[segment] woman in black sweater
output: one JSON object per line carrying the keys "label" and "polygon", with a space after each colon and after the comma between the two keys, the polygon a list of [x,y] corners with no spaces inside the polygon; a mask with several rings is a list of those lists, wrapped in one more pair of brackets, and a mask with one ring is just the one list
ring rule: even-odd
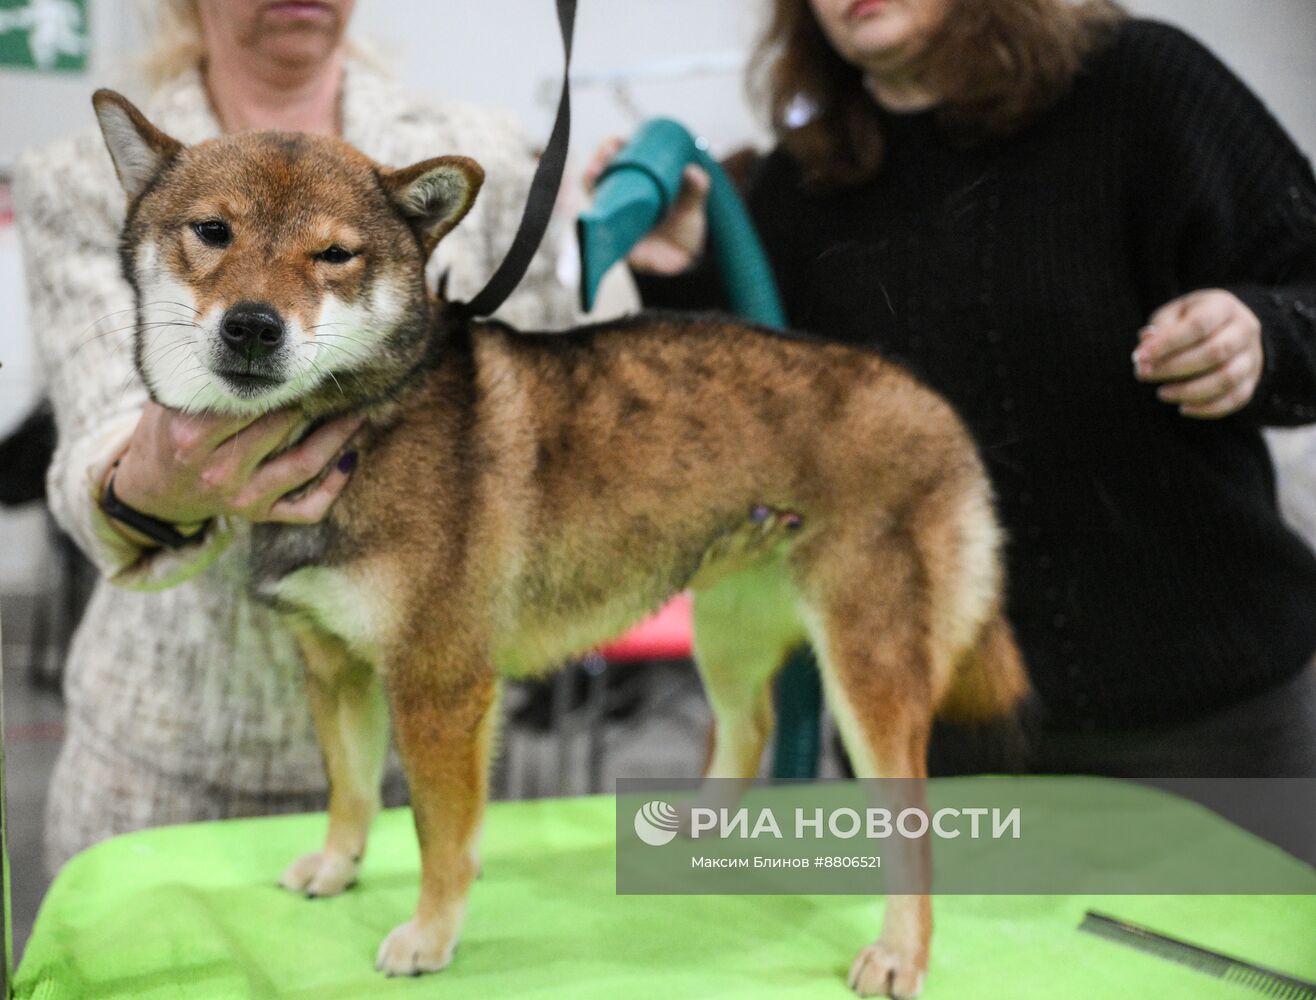
{"label": "woman in black sweater", "polygon": [[[761,59],[779,143],[750,181],[748,204],[771,258],[792,326],[877,349],[908,366],[955,405],[974,434],[991,473],[1008,536],[1009,612],[1037,691],[1029,710],[1034,769],[1140,775],[1316,775],[1316,557],[1278,516],[1272,467],[1259,428],[1316,421],[1316,185],[1309,165],[1258,99],[1202,46],[1172,27],[1130,19],[1105,2],[1075,8],[1061,0],[778,0]],[[630,258],[650,305],[712,304],[710,265],[690,269],[703,244],[700,206],[707,179],[692,170],[682,202]],[[1019,766],[996,747],[944,733],[934,747],[934,765],[949,770]]]}

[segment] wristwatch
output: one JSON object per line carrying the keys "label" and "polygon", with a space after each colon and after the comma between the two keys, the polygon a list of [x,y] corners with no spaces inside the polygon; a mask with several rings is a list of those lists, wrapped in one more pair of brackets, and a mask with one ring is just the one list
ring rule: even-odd
{"label": "wristwatch", "polygon": [[123,524],[163,547],[171,549],[179,549],[195,541],[203,535],[209,522],[203,522],[200,529],[188,535],[183,534],[176,525],[137,510],[123,503],[114,493],[114,482],[118,467],[116,462],[100,500],[100,508],[108,517]]}

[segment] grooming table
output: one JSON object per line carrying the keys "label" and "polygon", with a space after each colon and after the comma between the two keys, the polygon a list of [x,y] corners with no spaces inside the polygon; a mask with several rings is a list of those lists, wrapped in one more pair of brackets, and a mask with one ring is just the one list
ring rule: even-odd
{"label": "grooming table", "polygon": [[[417,979],[386,979],[372,970],[381,937],[410,915],[417,892],[418,854],[409,812],[395,809],[378,818],[358,887],[335,899],[306,900],[274,886],[288,860],[319,845],[325,820],[318,814],[164,828],[116,838],[86,851],[65,866],[46,898],[15,982],[20,1000],[100,1000],[104,998],[302,998],[314,1000],[432,997],[454,1000],[523,997],[587,1000],[591,998],[848,998],[844,975],[857,950],[878,932],[882,900],[868,897],[774,896],[616,896],[614,889],[614,799],[598,797],[493,804],[483,836],[483,874],[473,890],[462,943],[449,970]],[[1187,940],[1307,978],[1316,978],[1316,871],[1204,811],[1201,823],[1218,823],[1242,852],[1275,852],[1274,864],[1291,864],[1298,896],[942,896],[934,902],[937,925],[925,998],[1063,999],[1071,998],[1246,998],[1260,994],[1076,931],[1086,909],[1098,909]]]}

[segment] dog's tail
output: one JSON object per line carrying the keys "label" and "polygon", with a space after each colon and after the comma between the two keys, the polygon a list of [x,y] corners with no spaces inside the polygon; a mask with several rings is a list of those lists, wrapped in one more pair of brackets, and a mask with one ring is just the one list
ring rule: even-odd
{"label": "dog's tail", "polygon": [[960,658],[948,689],[937,709],[938,716],[952,722],[964,723],[985,721],[1011,715],[1029,688],[1026,672],[1010,626],[999,612],[983,625],[976,640]]}

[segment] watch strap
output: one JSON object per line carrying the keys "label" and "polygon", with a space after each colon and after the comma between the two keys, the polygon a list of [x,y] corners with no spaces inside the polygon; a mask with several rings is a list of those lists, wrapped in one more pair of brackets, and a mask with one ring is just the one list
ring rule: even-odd
{"label": "watch strap", "polygon": [[144,513],[123,503],[114,492],[115,473],[112,471],[100,502],[100,508],[108,517],[125,525],[163,547],[171,549],[179,549],[197,540],[205,532],[205,524],[197,531],[189,535],[183,534],[176,525]]}

